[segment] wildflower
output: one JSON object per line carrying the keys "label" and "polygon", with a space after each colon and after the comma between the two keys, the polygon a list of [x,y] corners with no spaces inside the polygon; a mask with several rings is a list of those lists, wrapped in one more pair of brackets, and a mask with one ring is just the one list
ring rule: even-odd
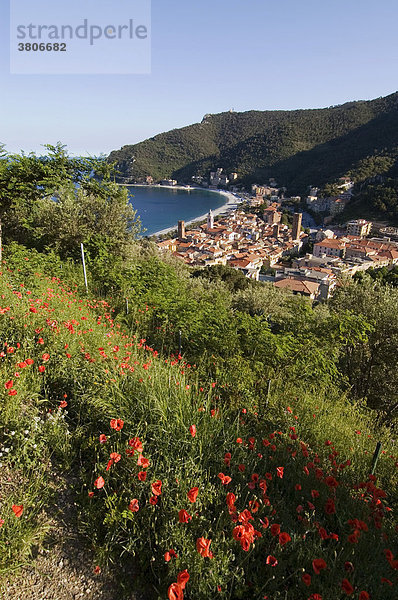
{"label": "wildflower", "polygon": [[277,566],[278,562],[276,558],[274,556],[270,555],[269,554],[266,560],[266,564],[272,567],[273,567]]}
{"label": "wildflower", "polygon": [[218,476],[220,479],[223,485],[228,485],[231,481],[232,480],[230,476],[224,475],[223,473],[219,473]]}
{"label": "wildflower", "polygon": [[49,360],[50,356],[48,353],[44,353],[42,356],[42,360],[45,361],[45,362]]}
{"label": "wildflower", "polygon": [[44,373],[45,371],[45,367],[44,365],[40,365],[38,368],[38,370],[40,373]]}
{"label": "wildflower", "polygon": [[159,480],[153,483],[151,487],[153,495],[158,496],[162,495],[161,494],[161,492],[162,482]]}
{"label": "wildflower", "polygon": [[169,586],[168,591],[168,600],[183,600],[183,591],[181,586],[177,583],[173,583]]}
{"label": "wildflower", "polygon": [[100,565],[99,567],[98,565],[94,567],[93,572],[98,575],[99,573],[100,575],[101,571]]}
{"label": "wildflower", "polygon": [[190,576],[187,570],[188,569],[185,569],[178,574],[177,578],[177,582],[181,587],[184,591],[184,589],[190,578]]}
{"label": "wildflower", "polygon": [[101,489],[105,484],[105,482],[102,476],[100,476],[95,480],[94,485],[97,489]]}
{"label": "wildflower", "polygon": [[201,537],[197,539],[196,544],[196,548],[199,554],[203,557],[213,558],[213,554],[210,550],[209,548],[212,540]]}
{"label": "wildflower", "polygon": [[325,513],[330,515],[335,513],[335,504],[333,500],[334,499],[328,498],[327,502],[326,502],[324,510],[325,510]]}
{"label": "wildflower", "polygon": [[110,423],[110,427],[116,431],[120,431],[123,427],[124,425],[124,421],[121,419],[111,419]]}
{"label": "wildflower", "polygon": [[0,528],[4,525],[5,521],[4,519],[0,519]]}
{"label": "wildflower", "polygon": [[279,534],[279,544],[282,546],[291,541],[291,539],[290,535],[286,532],[283,532]]}
{"label": "wildflower", "polygon": [[155,505],[158,503],[158,496],[154,495],[155,496],[151,496],[149,500],[149,503],[154,506]]}
{"label": "wildflower", "polygon": [[60,408],[66,408],[68,403],[64,400],[62,400],[59,405]]}
{"label": "wildflower", "polygon": [[312,578],[311,579],[311,575],[305,573],[302,575],[302,579],[303,583],[307,586],[310,586]]}
{"label": "wildflower", "polygon": [[270,531],[272,536],[275,537],[279,535],[280,531],[280,525],[275,523],[271,526]]}
{"label": "wildflower", "polygon": [[11,508],[17,518],[20,518],[22,515],[24,509],[23,505],[15,505],[13,504]]}
{"label": "wildflower", "polygon": [[99,439],[99,441],[101,444],[106,443],[107,439],[106,435],[104,434],[100,434]]}
{"label": "wildflower", "polygon": [[128,507],[131,512],[138,512],[139,508],[139,503],[137,499],[132,499],[134,500],[131,500],[129,505]]}
{"label": "wildflower", "polygon": [[165,561],[168,562],[170,561],[172,557],[177,558],[179,557],[173,549],[169,549],[171,550],[165,552],[164,557]]}
{"label": "wildflower", "polygon": [[354,564],[353,566],[352,562],[347,561],[344,563],[344,567],[345,571],[349,572],[353,572],[354,570]]}
{"label": "wildflower", "polygon": [[326,562],[322,559],[314,559],[312,562],[312,566],[315,573],[315,574],[319,575],[321,571],[322,570],[327,568],[327,566]]}
{"label": "wildflower", "polygon": [[10,380],[5,383],[5,389],[7,389],[7,390],[12,388],[14,382],[12,381],[14,380]]}
{"label": "wildflower", "polygon": [[192,437],[195,437],[196,435],[196,425],[194,424],[189,427],[190,435],[191,433]]}
{"label": "wildflower", "polygon": [[137,461],[137,465],[140,466],[144,469],[148,468],[150,463],[149,459],[145,458],[142,454],[140,454]]}
{"label": "wildflower", "polygon": [[147,476],[147,472],[143,471],[138,472],[138,476],[137,474],[139,480],[143,482],[145,481]]}
{"label": "wildflower", "polygon": [[193,487],[188,491],[187,496],[190,502],[193,503],[196,501],[198,494],[199,488],[197,487]]}
{"label": "wildflower", "polygon": [[179,516],[179,522],[182,523],[188,523],[192,518],[185,509],[181,509],[178,514]]}
{"label": "wildflower", "polygon": [[128,442],[128,445],[139,452],[140,453],[144,452],[143,451],[143,447],[141,442],[139,438],[133,437],[135,438],[131,438]]}
{"label": "wildflower", "polygon": [[368,592],[364,591],[361,591],[359,595],[359,600],[370,600],[370,596]]}
{"label": "wildflower", "polygon": [[354,591],[354,589],[350,582],[346,579],[343,579],[341,586],[342,590],[348,595],[352,595]]}

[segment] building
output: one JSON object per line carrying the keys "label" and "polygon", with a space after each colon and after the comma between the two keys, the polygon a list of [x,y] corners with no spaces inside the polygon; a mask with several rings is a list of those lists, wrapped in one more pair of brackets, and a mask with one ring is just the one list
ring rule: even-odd
{"label": "building", "polygon": [[214,227],[214,217],[211,209],[210,208],[207,218],[207,229],[208,231],[213,229]]}
{"label": "building", "polygon": [[179,221],[178,222],[178,238],[181,239],[185,239],[186,235],[185,226],[185,221],[181,220]]}
{"label": "building", "polygon": [[308,297],[313,300],[316,299],[319,294],[320,284],[312,281],[304,280],[300,280],[287,278],[276,281],[274,284],[275,287],[279,289],[284,289],[290,291],[296,295],[302,295]]}
{"label": "building", "polygon": [[299,240],[300,238],[302,219],[302,213],[294,213],[293,219],[292,238],[294,240]]}
{"label": "building", "polygon": [[372,227],[372,223],[367,221],[363,219],[359,219],[351,221],[347,224],[347,234],[357,237],[365,237],[369,235]]}
{"label": "building", "polygon": [[327,239],[327,238],[323,240],[314,244],[313,253],[315,257],[320,257],[324,255],[329,257],[344,257],[346,245],[346,241],[339,239]]}

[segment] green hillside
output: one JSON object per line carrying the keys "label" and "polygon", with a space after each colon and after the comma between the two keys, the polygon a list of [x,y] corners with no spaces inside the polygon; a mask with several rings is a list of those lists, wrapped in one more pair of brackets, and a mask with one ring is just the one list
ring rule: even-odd
{"label": "green hillside", "polygon": [[323,109],[284,111],[251,111],[243,113],[224,113],[205,116],[201,123],[164,133],[135,145],[126,145],[121,150],[112,152],[109,157],[109,161],[116,162],[122,177],[138,179],[151,174],[155,179],[171,177],[187,181],[195,174],[207,175],[210,169],[222,167],[227,171],[237,171],[243,180],[260,182],[272,176],[276,178],[280,184],[288,187],[290,192],[303,192],[309,184],[321,185],[349,172],[358,180],[380,174],[380,163],[368,164],[365,171],[361,162],[372,157],[390,155],[393,165],[398,155],[398,93],[371,101],[359,101]]}

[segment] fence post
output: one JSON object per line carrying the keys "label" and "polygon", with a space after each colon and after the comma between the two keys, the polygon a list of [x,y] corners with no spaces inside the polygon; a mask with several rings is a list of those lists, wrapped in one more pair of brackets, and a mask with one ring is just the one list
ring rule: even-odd
{"label": "fence post", "polygon": [[86,291],[88,294],[88,287],[86,269],[85,260],[83,243],[81,243],[81,251],[83,268],[84,276]]}
{"label": "fence post", "polygon": [[382,443],[379,441],[377,444],[373,455],[372,466],[371,474],[374,475],[374,474],[381,451]]}

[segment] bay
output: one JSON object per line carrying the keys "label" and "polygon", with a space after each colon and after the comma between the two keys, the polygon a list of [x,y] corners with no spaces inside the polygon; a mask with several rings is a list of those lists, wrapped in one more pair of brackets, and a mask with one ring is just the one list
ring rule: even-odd
{"label": "bay", "polygon": [[216,192],[193,188],[189,190],[152,186],[135,186],[127,186],[130,198],[130,202],[140,217],[142,225],[146,230],[143,235],[150,236],[157,232],[170,227],[177,227],[178,220],[190,221],[207,213],[210,209],[214,210],[226,204],[227,198],[223,195]]}

